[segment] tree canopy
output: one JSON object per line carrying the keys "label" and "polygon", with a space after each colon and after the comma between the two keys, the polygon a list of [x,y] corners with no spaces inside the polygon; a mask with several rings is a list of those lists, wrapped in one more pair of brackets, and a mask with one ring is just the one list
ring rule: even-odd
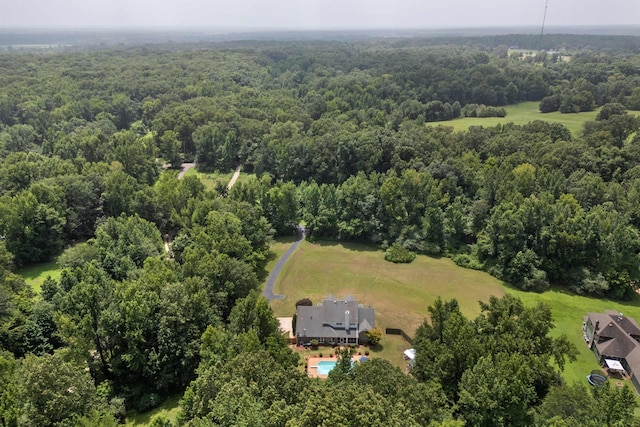
{"label": "tree canopy", "polygon": [[[459,266],[484,270],[523,290],[542,292],[554,284],[577,294],[618,299],[634,298],[640,279],[640,117],[639,37],[549,35],[543,42],[563,54],[510,55],[507,46],[535,47],[538,36],[512,36],[397,39],[229,42],[78,48],[46,52],[0,51],[0,424],[5,425],[116,425],[129,409],[144,411],[183,391],[181,425],[267,425],[272,426],[361,425],[627,425],[635,403],[627,389],[590,390],[563,385],[559,373],[576,352],[564,336],[550,333],[554,323],[548,306],[528,307],[512,296],[481,302],[481,314],[473,320],[462,315],[456,301],[437,300],[428,310],[430,318],[416,333],[417,361],[410,377],[381,359],[352,366],[347,349],[327,383],[311,382],[298,368],[302,361],[287,346],[267,301],[258,292],[272,256],[269,247],[273,235],[289,236],[303,223],[308,238],[364,242],[387,250],[392,260],[409,261],[419,254],[451,257]],[[521,126],[510,123],[455,132],[450,122],[463,116],[475,120],[506,115],[506,106],[526,101],[538,104],[541,111],[574,114],[600,108],[578,133],[541,118]],[[199,172],[229,172],[240,166],[250,177],[231,188],[208,189],[197,176],[177,177],[181,161],[194,161]],[[15,268],[57,259],[62,268],[60,278],[44,280],[39,296],[15,273]],[[582,405],[613,405],[609,418],[587,418]]]}

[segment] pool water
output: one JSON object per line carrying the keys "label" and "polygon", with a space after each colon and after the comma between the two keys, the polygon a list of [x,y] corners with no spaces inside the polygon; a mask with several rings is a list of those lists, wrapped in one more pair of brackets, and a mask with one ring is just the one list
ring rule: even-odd
{"label": "pool water", "polygon": [[320,375],[328,375],[329,372],[336,366],[337,362],[338,361],[319,361],[318,364],[317,369],[317,373]]}

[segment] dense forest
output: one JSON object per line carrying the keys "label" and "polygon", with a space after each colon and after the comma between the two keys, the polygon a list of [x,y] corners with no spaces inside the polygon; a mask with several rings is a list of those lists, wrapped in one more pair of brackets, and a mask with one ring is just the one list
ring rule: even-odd
{"label": "dense forest", "polygon": [[[0,425],[116,425],[128,410],[143,411],[158,405],[165,397],[185,391],[179,423],[192,426],[224,425],[311,426],[321,425],[544,426],[631,425],[635,399],[631,390],[564,385],[559,373],[576,351],[563,337],[550,338],[553,322],[548,306],[526,307],[513,296],[483,302],[477,319],[465,319],[455,301],[436,301],[424,314],[432,319],[416,330],[417,366],[409,376],[380,359],[351,368],[347,349],[326,383],[313,382],[300,371],[298,356],[287,348],[267,301],[259,294],[274,235],[291,235],[294,226],[303,220],[310,238],[366,242],[384,248],[398,244],[411,252],[450,257],[462,267],[483,269],[521,289],[540,292],[554,285],[597,297],[629,299],[635,295],[640,274],[640,120],[631,110],[640,110],[640,60],[637,37],[553,36],[555,51],[524,58],[508,46],[535,44],[536,36],[468,38],[413,39],[157,45],[62,52],[2,52],[0,60]],[[575,135],[562,125],[538,120],[522,126],[510,124],[455,133],[446,123],[460,117],[505,116],[504,106],[524,101],[540,102],[540,111],[573,114],[600,108],[597,117]],[[176,177],[182,161],[195,161],[199,171],[230,171],[239,165],[256,176],[229,189],[207,190],[196,176]],[[59,279],[47,279],[37,296],[14,271],[17,267],[54,259],[64,268]],[[172,240],[168,253],[162,240]]]}

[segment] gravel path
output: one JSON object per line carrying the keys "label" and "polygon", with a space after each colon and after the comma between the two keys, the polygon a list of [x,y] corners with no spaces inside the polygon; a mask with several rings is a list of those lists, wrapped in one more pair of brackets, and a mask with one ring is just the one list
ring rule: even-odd
{"label": "gravel path", "polygon": [[182,163],[181,166],[182,168],[179,174],[178,175],[178,179],[182,179],[188,170],[194,167],[195,167],[195,163]]}
{"label": "gravel path", "polygon": [[233,186],[237,180],[239,176],[240,172],[242,168],[242,165],[238,165],[230,181],[227,186],[227,190],[230,190]]}
{"label": "gravel path", "polygon": [[285,295],[274,294],[273,289],[276,281],[285,263],[304,239],[305,235],[305,230],[302,225],[298,225],[296,231],[296,240],[286,252],[278,261],[268,278],[262,295],[269,301],[277,299],[284,299]]}

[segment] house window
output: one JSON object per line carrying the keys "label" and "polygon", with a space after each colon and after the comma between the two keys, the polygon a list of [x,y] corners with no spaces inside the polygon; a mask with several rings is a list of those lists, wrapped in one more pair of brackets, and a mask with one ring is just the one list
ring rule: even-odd
{"label": "house window", "polygon": [[350,343],[355,344],[357,342],[356,339],[357,338],[348,338],[348,343],[349,343],[352,344]]}
{"label": "house window", "polygon": [[325,341],[326,340],[322,337],[320,337],[319,339],[318,337],[318,342],[320,343],[324,343]]}

